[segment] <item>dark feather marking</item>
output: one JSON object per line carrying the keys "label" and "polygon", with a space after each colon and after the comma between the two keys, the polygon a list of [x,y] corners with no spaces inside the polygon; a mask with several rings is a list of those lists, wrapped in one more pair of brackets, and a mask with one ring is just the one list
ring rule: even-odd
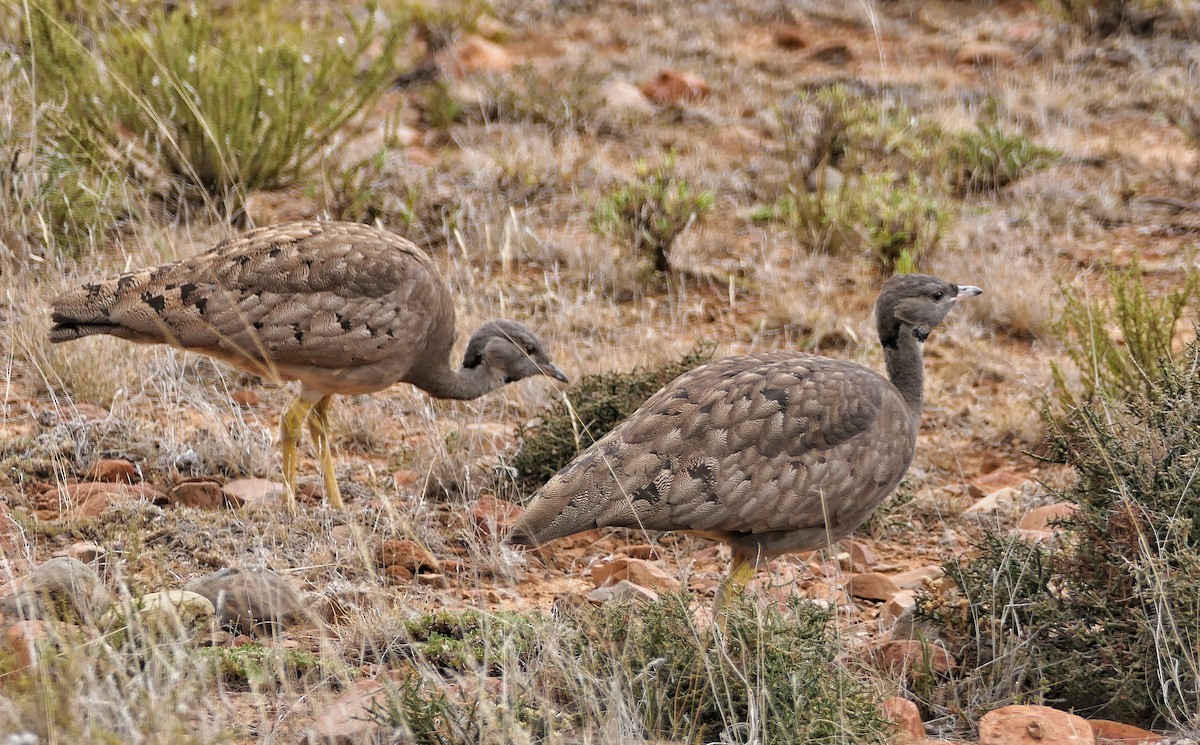
{"label": "dark feather marking", "polygon": [[148,292],[142,295],[142,300],[155,311],[161,314],[167,303],[166,298],[160,294],[152,294]]}

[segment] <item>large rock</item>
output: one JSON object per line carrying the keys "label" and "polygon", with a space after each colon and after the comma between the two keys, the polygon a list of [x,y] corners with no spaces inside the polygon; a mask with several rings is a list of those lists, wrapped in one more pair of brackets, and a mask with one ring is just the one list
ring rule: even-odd
{"label": "large rock", "polygon": [[299,597],[283,577],[270,570],[244,570],[236,568],[226,568],[186,584],[184,589],[201,595],[209,600],[216,609],[218,623],[236,632],[265,634],[274,633],[305,620],[307,615]]}
{"label": "large rock", "polygon": [[641,82],[638,87],[648,100],[660,105],[670,105],[685,101],[692,101],[702,99],[708,96],[710,89],[706,81],[700,75],[669,69],[662,69],[654,78]]}
{"label": "large rock", "polygon": [[137,484],[98,482],[86,482],[58,487],[45,497],[45,501],[70,506],[63,514],[69,517],[98,517],[110,508],[148,502],[161,505],[167,503],[166,495],[154,488],[142,483]]}
{"label": "large rock", "polygon": [[101,459],[94,463],[88,471],[86,477],[89,481],[96,481],[116,483],[133,483],[141,480],[135,465],[126,459]]}
{"label": "large rock", "polygon": [[923,722],[917,705],[911,701],[893,695],[884,701],[881,708],[884,718],[894,723],[901,740],[923,740],[926,735]]}
{"label": "large rock", "polygon": [[182,634],[199,641],[209,636],[213,629],[212,624],[215,614],[214,604],[207,598],[195,592],[184,590],[168,590],[146,594],[141,599],[137,613],[138,619],[142,627],[154,633],[166,633],[172,635]]}
{"label": "large rock", "polygon": [[0,601],[0,611],[9,618],[61,620],[77,623],[91,623],[103,613],[109,604],[110,599],[98,574],[90,567],[71,557],[60,557],[49,560],[32,571],[22,582],[17,592]]}
{"label": "large rock", "polygon": [[876,572],[869,572],[852,576],[846,583],[846,590],[851,597],[861,599],[881,601],[889,600],[896,595],[900,588],[887,576]]}
{"label": "large rock", "polygon": [[183,481],[172,487],[168,492],[168,497],[171,505],[178,507],[188,507],[205,510],[212,510],[221,509],[227,506],[237,506],[232,500],[228,499],[220,483],[207,478],[197,478]]}
{"label": "large rock", "polygon": [[414,541],[407,539],[384,539],[377,545],[375,553],[378,565],[384,569],[399,567],[407,570],[409,578],[420,570],[426,569],[439,574],[442,570],[442,564],[427,549]]}
{"label": "large rock", "polygon": [[1088,722],[1079,716],[1044,706],[1012,705],[990,712],[982,717],[979,724],[979,745],[1094,745],[1095,738]]}
{"label": "large rock", "polygon": [[1096,745],[1151,745],[1162,742],[1165,737],[1132,725],[1109,720],[1087,720],[1096,739]]}
{"label": "large rock", "polygon": [[945,648],[937,644],[910,639],[899,639],[882,642],[874,648],[872,656],[876,667],[884,671],[899,672],[908,676],[913,672],[931,672],[939,675],[947,673],[956,666],[956,661]]}

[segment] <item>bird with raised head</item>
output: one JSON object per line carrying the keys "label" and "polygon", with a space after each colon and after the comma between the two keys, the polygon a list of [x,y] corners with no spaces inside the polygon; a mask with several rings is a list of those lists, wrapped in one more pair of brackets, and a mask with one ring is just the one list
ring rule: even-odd
{"label": "bird with raised head", "polygon": [[306,420],[318,455],[327,501],[336,508],[343,507],[329,439],[329,409],[334,394],[372,394],[400,382],[409,383],[437,398],[474,399],[504,384],[541,374],[566,382],[567,378],[550,360],[540,339],[524,325],[504,319],[485,323],[469,338],[461,368],[455,369],[449,359],[456,337],[453,295],[429,257],[411,242],[390,232],[355,223],[309,221],[262,227],[222,242],[210,250],[178,262],[121,274],[65,293],[53,301],[50,339],[55,344],[101,333],[141,343],[161,343],[207,355],[273,382],[299,380],[301,388],[280,419],[281,445],[287,508],[295,510],[296,453]]}
{"label": "bird with raised head", "polygon": [[540,489],[507,538],[510,544],[533,546],[599,526],[687,532],[727,543],[732,549],[732,568],[717,592],[717,613],[722,617],[728,597],[742,593],[759,563],[779,555],[827,547],[853,532],[896,487],[912,462],[922,410],[923,370],[922,343],[958,302],[983,292],[977,287],[956,285],[930,275],[896,275],[885,282],[874,309],[888,377],[851,362],[789,351],[741,355],[706,364],[678,377],[650,398],[640,409],[577,457]]}

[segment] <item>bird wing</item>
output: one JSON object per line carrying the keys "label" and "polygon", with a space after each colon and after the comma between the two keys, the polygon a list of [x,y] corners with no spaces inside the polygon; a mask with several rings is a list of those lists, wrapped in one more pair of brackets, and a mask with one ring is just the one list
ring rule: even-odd
{"label": "bird wing", "polygon": [[527,532],[540,542],[595,526],[643,527],[648,529],[759,533],[797,530],[852,522],[851,529],[897,484],[911,460],[915,436],[903,398],[886,379],[859,365],[800,353],[785,352],[734,357],[706,365],[677,378],[544,487],[545,507],[531,504]]}
{"label": "bird wing", "polygon": [[448,292],[427,255],[404,238],[360,224],[303,222],[252,230],[184,261],[130,273],[68,294],[55,301],[55,320],[62,328],[72,323],[108,325],[104,332],[140,341],[169,343],[219,356],[242,366],[285,364],[341,369],[380,361],[421,334],[433,314],[446,312]]}

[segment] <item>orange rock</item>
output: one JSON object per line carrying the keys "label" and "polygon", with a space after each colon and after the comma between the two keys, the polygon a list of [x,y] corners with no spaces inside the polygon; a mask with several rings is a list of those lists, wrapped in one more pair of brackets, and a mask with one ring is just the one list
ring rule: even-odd
{"label": "orange rock", "polygon": [[277,508],[281,503],[285,489],[284,484],[263,478],[239,478],[227,482],[223,487],[226,498],[233,507],[240,507],[268,509],[272,510]]}
{"label": "orange rock", "polygon": [[924,739],[926,735],[922,719],[916,704],[904,698],[893,696],[885,700],[882,705],[882,713],[884,718],[896,724],[898,733],[902,739],[909,738],[919,741]]}
{"label": "orange rock", "polygon": [[377,545],[375,553],[377,563],[382,567],[400,566],[415,574],[422,569],[429,569],[435,572],[442,572],[441,563],[424,547],[414,541],[407,539],[386,539]]}
{"label": "orange rock", "polygon": [[908,676],[913,670],[922,671],[926,670],[938,674],[946,674],[958,664],[946,649],[936,644],[910,639],[885,641],[874,648],[872,657],[876,666],[884,671],[902,672]]}
{"label": "orange rock", "polygon": [[979,745],[1093,745],[1095,740],[1092,730],[1087,721],[1076,715],[1043,706],[1011,705],[985,714],[979,722]]}
{"label": "orange rock", "polygon": [[256,406],[260,403],[260,396],[256,391],[249,389],[238,389],[231,394],[231,400],[242,408],[248,408]]}
{"label": "orange rock", "polygon": [[512,526],[523,515],[524,509],[517,504],[488,495],[484,495],[469,505],[469,513],[480,535],[507,535]]}
{"label": "orange rock", "polygon": [[136,466],[127,460],[123,459],[102,459],[95,462],[84,477],[90,481],[133,483],[140,480]]}
{"label": "orange rock", "polygon": [[1068,517],[1078,512],[1079,507],[1073,503],[1063,502],[1035,508],[1031,510],[1022,517],[1018,527],[1023,530],[1045,530],[1052,529],[1050,522]]}
{"label": "orange rock", "polygon": [[706,81],[697,75],[667,68],[660,71],[655,78],[640,83],[638,87],[649,100],[659,105],[671,105],[682,101],[703,99],[709,95],[710,89]]}
{"label": "orange rock", "polygon": [[847,41],[840,39],[826,39],[813,44],[809,51],[808,57],[835,66],[842,66],[854,60],[854,54]]}
{"label": "orange rock", "polygon": [[940,579],[945,573],[942,567],[935,565],[929,565],[898,573],[894,575],[890,575],[890,579],[902,590],[912,590],[924,587],[928,583]]}
{"label": "orange rock", "polygon": [[781,48],[789,50],[795,50],[802,49],[808,46],[809,42],[807,36],[799,27],[788,25],[776,29],[773,36],[774,43]]}
{"label": "orange rock", "polygon": [[84,483],[67,485],[54,490],[46,498],[51,502],[74,505],[65,513],[73,517],[97,517],[111,506],[131,504],[140,501],[147,501],[157,504],[165,504],[168,498],[160,491],[144,484],[126,484],[99,482],[88,482]]}
{"label": "orange rock", "polygon": [[1028,480],[1028,476],[1018,472],[1010,466],[1002,466],[972,480],[971,485],[976,488],[984,495],[990,494],[1002,488],[1016,488]]}
{"label": "orange rock", "polygon": [[1165,739],[1160,735],[1131,725],[1109,720],[1087,720],[1096,739],[1096,745],[1138,745],[1158,743]]}
{"label": "orange rock", "polygon": [[408,582],[412,580],[414,576],[413,572],[405,567],[397,564],[385,567],[383,571],[384,576],[386,577],[390,584],[399,584]]}
{"label": "orange rock", "polygon": [[892,624],[915,608],[915,590],[901,589],[880,608],[879,619],[883,624]]}
{"label": "orange rock", "polygon": [[420,475],[415,471],[407,469],[403,469],[393,473],[393,480],[396,486],[401,487],[406,487],[416,485],[420,479]]}
{"label": "orange rock", "polygon": [[478,35],[472,34],[464,37],[441,54],[442,64],[456,77],[475,72],[485,71],[490,72],[504,72],[513,66],[513,60],[510,54],[501,46]]}
{"label": "orange rock", "polygon": [[221,509],[227,506],[227,500],[221,484],[211,480],[201,478],[184,481],[172,487],[168,492],[167,496],[171,505],[179,507],[189,507],[198,509],[211,510]]}
{"label": "orange rock", "polygon": [[849,554],[854,570],[858,572],[868,572],[879,563],[878,557],[871,547],[860,541],[851,539],[847,539],[841,542],[841,547]]}
{"label": "orange rock", "polygon": [[59,412],[59,418],[63,420],[68,421],[80,419],[86,421],[104,421],[112,416],[109,410],[97,405],[83,402],[75,402],[68,405]]}
{"label": "orange rock", "polygon": [[638,544],[640,545],[625,546],[620,549],[623,553],[632,558],[647,560],[655,560],[661,558],[659,554],[658,547],[650,544]]}
{"label": "orange rock", "polygon": [[1015,65],[1019,59],[1018,53],[1006,44],[1000,42],[972,41],[965,44],[957,51],[954,61],[955,65],[972,65],[978,67],[1011,66]]}
{"label": "orange rock", "polygon": [[3,647],[11,656],[10,670],[15,673],[26,672],[35,665],[40,656],[40,650],[52,642],[46,622],[38,620],[24,620],[13,623],[4,634]]}
{"label": "orange rock", "polygon": [[656,590],[677,591],[682,587],[680,581],[660,567],[645,560],[630,558],[617,558],[609,562],[592,567],[592,580],[596,587],[614,584],[622,580],[627,580],[642,587]]}
{"label": "orange rock", "polygon": [[846,583],[846,590],[851,597],[869,600],[890,600],[900,589],[888,576],[875,572],[853,575]]}

